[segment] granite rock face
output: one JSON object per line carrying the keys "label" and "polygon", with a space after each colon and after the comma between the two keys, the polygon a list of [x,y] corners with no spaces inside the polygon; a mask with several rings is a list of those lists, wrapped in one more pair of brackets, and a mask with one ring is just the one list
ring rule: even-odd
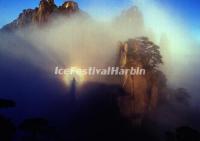
{"label": "granite rock face", "polygon": [[141,38],[129,39],[129,40],[125,42],[120,44],[119,66],[122,68],[126,69],[130,69],[131,67],[135,68],[139,68],[145,70],[145,74],[139,75],[130,75],[130,74],[122,76],[122,85],[126,91],[128,95],[120,99],[122,110],[123,113],[127,116],[131,118],[136,118],[141,119],[146,113],[151,112],[155,110],[157,106],[159,98],[159,92],[162,87],[161,85],[166,85],[162,83],[159,82],[165,79],[161,76],[165,75],[157,69],[158,65],[163,63],[162,62],[162,58],[159,51],[159,47],[145,37],[139,37]]}
{"label": "granite rock face", "polygon": [[[166,85],[165,78],[164,74],[156,69],[159,64],[162,64],[162,57],[160,54],[159,47],[152,42],[146,37],[140,37],[138,38],[130,39],[124,42],[119,44],[119,60],[117,60],[118,64],[121,68],[129,69],[132,67],[136,68],[138,67],[145,70],[145,75],[126,75],[122,76],[122,87],[124,88],[128,95],[121,97],[119,102],[122,113],[131,118],[140,119],[147,113],[155,110],[157,106],[159,100],[160,94],[161,89]],[[39,6],[34,9],[29,9],[25,10],[20,14],[18,18],[9,24],[3,27],[2,30],[9,31],[13,31],[33,24],[34,25],[43,26],[52,20],[56,20],[55,16],[59,16],[68,17],[76,15],[79,15],[83,17],[88,17],[88,15],[79,9],[79,7],[77,3],[73,1],[68,1],[64,2],[61,6],[57,6],[54,2],[54,0],[41,0]],[[133,35],[138,32],[141,33],[144,28],[144,24],[143,17],[140,11],[137,7],[132,7],[127,10],[123,11],[121,15],[116,19],[115,23],[118,28],[122,28],[124,32],[128,35],[127,32]],[[126,39],[131,38],[125,36]],[[134,35],[130,37],[135,37]],[[132,29],[132,31],[129,30]]]}
{"label": "granite rock face", "polygon": [[64,2],[61,6],[57,6],[54,2],[54,0],[41,0],[39,4],[39,6],[34,9],[27,9],[22,12],[17,19],[10,23],[6,25],[1,29],[4,31],[11,31],[28,26],[32,24],[37,25],[43,25],[47,23],[49,21],[53,19],[52,17],[56,15],[56,16],[60,15],[68,17],[74,14],[78,14],[82,16],[86,16],[87,14],[80,10],[77,3],[73,1],[68,1]]}

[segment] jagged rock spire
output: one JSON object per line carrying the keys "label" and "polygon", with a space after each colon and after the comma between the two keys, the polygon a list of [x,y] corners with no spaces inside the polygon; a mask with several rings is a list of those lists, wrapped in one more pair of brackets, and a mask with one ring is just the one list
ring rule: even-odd
{"label": "jagged rock spire", "polygon": [[71,12],[76,11],[79,9],[79,8],[77,3],[73,1],[66,1],[66,3],[65,1],[61,7],[62,10],[73,11]]}
{"label": "jagged rock spire", "polygon": [[47,0],[49,4],[55,5],[53,4],[55,4],[54,0]]}
{"label": "jagged rock spire", "polygon": [[114,22],[117,27],[118,28],[123,29],[126,34],[130,34],[134,36],[140,36],[140,35],[136,33],[140,33],[140,34],[144,32],[144,22],[143,15],[139,8],[137,6],[133,6],[123,11],[115,20],[115,22]]}
{"label": "jagged rock spire", "polygon": [[7,31],[11,31],[15,30],[19,28],[24,28],[22,27],[28,26],[32,24],[41,25],[43,25],[51,20],[48,19],[52,19],[53,16],[51,15],[61,15],[66,16],[66,17],[74,14],[78,14],[85,18],[88,17],[83,11],[79,10],[78,5],[79,4],[73,1],[67,1],[65,2],[59,7],[56,6],[54,0],[40,0],[39,6],[34,9],[30,9],[24,10],[23,11],[18,18],[9,24],[5,25],[2,29],[2,30]]}

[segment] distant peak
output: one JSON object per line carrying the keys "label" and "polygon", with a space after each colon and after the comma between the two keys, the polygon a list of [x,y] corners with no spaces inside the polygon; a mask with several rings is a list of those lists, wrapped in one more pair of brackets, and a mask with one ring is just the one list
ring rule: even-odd
{"label": "distant peak", "polygon": [[80,8],[78,8],[78,3],[77,3],[74,1],[65,1],[62,6],[63,8],[76,10]]}

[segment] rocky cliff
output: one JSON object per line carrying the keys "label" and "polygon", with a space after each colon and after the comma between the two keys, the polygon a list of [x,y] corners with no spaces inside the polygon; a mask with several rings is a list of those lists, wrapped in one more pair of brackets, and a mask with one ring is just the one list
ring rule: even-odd
{"label": "rocky cliff", "polygon": [[157,69],[160,63],[161,65],[162,63],[162,58],[160,54],[159,47],[145,37],[139,37],[141,38],[130,39],[124,43],[120,43],[120,45],[119,66],[122,68],[129,69],[132,67],[136,68],[138,67],[141,69],[145,69],[145,75],[130,75],[130,74],[122,76],[122,85],[126,91],[127,92],[127,96],[120,98],[120,103],[122,108],[122,112],[127,116],[133,119],[142,119],[143,116],[149,112],[150,112],[154,111],[157,106],[159,97],[159,91],[161,91],[161,89],[166,84],[161,82],[166,79],[164,79],[164,74]]}
{"label": "rocky cliff", "polygon": [[49,21],[55,19],[53,18],[56,14],[57,16],[59,15],[68,17],[75,14],[80,15],[84,17],[87,17],[87,14],[80,10],[77,3],[73,1],[68,1],[64,2],[61,6],[57,6],[54,2],[54,0],[41,0],[39,4],[39,6],[34,9],[27,9],[22,12],[17,19],[10,23],[6,25],[2,28],[2,30],[7,31],[12,31],[17,29],[20,28],[28,26],[32,24],[37,25],[43,25]]}
{"label": "rocky cliff", "polygon": [[[123,113],[127,116],[134,118],[139,118],[143,116],[147,113],[154,110],[157,106],[159,96],[161,89],[165,84],[164,80],[164,76],[161,72],[157,70],[158,65],[162,63],[162,58],[159,51],[159,47],[152,42],[146,37],[142,37],[138,38],[130,39],[129,40],[119,44],[120,52],[119,50],[120,55],[119,56],[118,65],[122,68],[129,68],[133,67],[135,68],[139,67],[146,70],[146,75],[135,75],[137,76],[126,75],[122,77],[122,84],[121,84],[126,91],[128,95],[120,98],[120,105]],[[87,14],[80,10],[77,3],[73,1],[68,1],[64,2],[61,6],[57,6],[54,2],[54,0],[41,0],[38,8],[24,10],[15,21],[3,27],[3,30],[11,31],[28,26],[33,24],[35,25],[42,26],[52,20],[57,19],[53,17],[60,15],[68,17],[76,15],[87,17]],[[137,32],[141,34],[143,33],[144,27],[143,17],[140,11],[137,7],[133,7],[123,12],[116,20],[115,23],[118,27],[123,29],[124,33],[127,35],[133,35],[130,37],[135,37]],[[131,38],[125,36],[126,39]],[[132,29],[132,31],[129,30]]]}
{"label": "rocky cliff", "polygon": [[[133,6],[125,10],[115,19],[114,23],[117,28],[124,31],[124,37],[126,37],[126,39],[130,38],[130,36],[131,34],[131,37],[136,37],[144,35],[146,35],[144,30],[145,30],[144,21],[142,13],[138,7],[137,6]],[[128,34],[129,36],[127,36]]]}

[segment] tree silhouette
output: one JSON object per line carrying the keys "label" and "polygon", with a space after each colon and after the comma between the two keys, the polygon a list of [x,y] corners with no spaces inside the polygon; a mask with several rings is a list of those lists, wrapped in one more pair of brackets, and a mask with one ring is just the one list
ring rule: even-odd
{"label": "tree silhouette", "polygon": [[[0,140],[3,141],[11,141],[16,131],[15,125],[12,123],[10,119],[8,119],[5,117],[1,115],[0,116]],[[12,108],[16,106],[16,103],[14,101],[10,100],[0,99],[0,109],[5,108]]]}
{"label": "tree silhouette", "polygon": [[175,90],[174,96],[176,101],[179,103],[181,103],[185,105],[189,105],[191,96],[189,94],[185,88],[177,88],[179,89]]}
{"label": "tree silhouette", "polygon": [[146,37],[138,37],[140,38],[133,39],[129,39],[127,42],[129,51],[127,53],[127,60],[129,60],[130,61],[126,63],[132,63],[132,61],[136,61],[142,63],[142,64],[145,69],[150,71],[155,70],[157,69],[158,65],[163,63],[162,58],[162,57],[159,50],[159,46],[156,45],[152,42]]}
{"label": "tree silhouette", "polygon": [[26,132],[30,132],[31,134],[31,136],[27,138],[29,138],[29,140],[35,141],[39,138],[38,137],[40,134],[48,132],[49,128],[48,124],[48,120],[41,118],[30,118],[32,119],[27,119],[22,122],[19,128],[22,130]]}
{"label": "tree silhouette", "polygon": [[8,119],[5,117],[1,115],[0,116],[0,140],[3,141],[11,141],[16,131],[15,125]]}
{"label": "tree silhouette", "polygon": [[173,132],[167,132],[166,135],[166,141],[199,141],[200,139],[200,133],[197,131],[193,129],[192,128],[187,126],[183,126],[183,127],[176,128],[175,133]]}
{"label": "tree silhouette", "polygon": [[[120,48],[119,61],[118,61],[121,68],[142,67],[141,68],[145,69],[147,73],[151,74],[151,79],[154,79],[154,76],[156,76],[160,74],[160,70],[159,72],[158,67],[161,64],[163,64],[162,57],[159,50],[159,46],[156,45],[152,42],[146,37],[137,37],[139,38],[130,39],[124,43],[120,42],[119,46]],[[128,79],[131,83],[131,77],[127,75],[125,75],[124,78],[123,87]]]}
{"label": "tree silhouette", "polygon": [[176,129],[176,140],[179,141],[190,141],[188,140],[195,141],[199,141],[200,139],[200,133],[197,131],[189,127],[185,126],[181,127],[180,127]]}
{"label": "tree silhouette", "polygon": [[12,108],[16,106],[16,103],[13,101],[12,100],[0,99],[0,108]]}

